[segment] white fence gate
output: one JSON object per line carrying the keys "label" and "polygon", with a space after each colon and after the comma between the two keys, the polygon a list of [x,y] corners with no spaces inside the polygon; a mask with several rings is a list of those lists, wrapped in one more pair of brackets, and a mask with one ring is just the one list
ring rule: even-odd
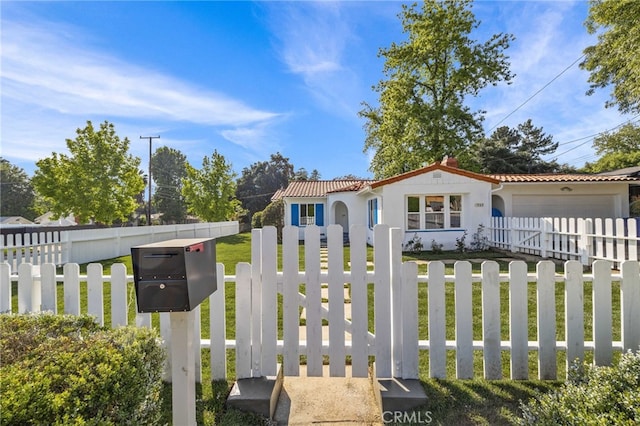
{"label": "white fence gate", "polygon": [[496,248],[540,256],[544,258],[569,259],[579,260],[583,265],[590,265],[595,259],[608,260],[618,264],[626,260],[639,260],[640,233],[638,227],[639,220],[635,218],[617,219],[549,218],[493,217],[488,228],[488,244]]}
{"label": "white fence gate", "polygon": [[[251,263],[238,263],[235,275],[225,275],[223,265],[218,263],[218,289],[208,300],[209,336],[201,336],[198,320],[194,338],[201,348],[211,348],[211,379],[227,378],[227,349],[235,349],[236,379],[274,375],[277,363],[282,361],[285,375],[297,375],[301,363],[306,362],[308,375],[322,375],[322,365],[328,363],[330,376],[344,376],[346,356],[350,357],[353,376],[367,376],[370,357],[374,357],[379,377],[418,378],[420,352],[428,351],[429,377],[446,378],[447,352],[455,352],[456,378],[474,378],[474,351],[482,351],[485,379],[498,379],[503,377],[503,355],[508,355],[511,379],[530,379],[529,351],[537,352],[539,379],[557,378],[557,351],[566,351],[567,363],[593,350],[596,365],[610,364],[613,352],[640,348],[640,262],[622,261],[619,272],[612,271],[610,261],[595,260],[592,273],[585,273],[579,261],[566,261],[563,274],[556,273],[554,263],[542,260],[531,273],[523,261],[511,262],[508,273],[501,273],[497,262],[484,261],[480,273],[474,273],[470,261],[455,262],[453,274],[447,273],[443,262],[429,262],[427,275],[419,275],[416,263],[402,261],[400,230],[378,225],[373,232],[376,242],[372,262],[368,261],[365,227],[352,226],[350,254],[345,266],[341,226],[328,226],[326,259],[320,244],[319,227],[306,226],[304,247],[299,246],[297,228],[285,227],[283,234],[281,271],[278,262],[278,244],[274,227],[252,231]],[[113,265],[109,276],[104,276],[101,265],[92,263],[82,277],[76,264],[66,264],[62,275],[57,275],[54,264],[44,264],[38,273],[30,264],[23,264],[14,276],[6,263],[0,265],[0,311],[57,311],[56,286],[64,286],[64,312],[75,314],[81,313],[80,287],[87,286],[86,311],[104,323],[103,284],[110,283],[111,326],[128,324],[133,305],[132,282],[123,265]],[[159,314],[159,325],[166,342],[171,345],[168,314]],[[235,306],[227,306],[225,283],[235,283]],[[151,326],[152,314],[136,314],[136,325]],[[227,330],[226,310],[235,310],[235,330]],[[508,292],[508,307],[501,306],[501,292]],[[561,297],[565,307],[561,317],[555,309]],[[196,356],[196,378],[201,376],[201,360]],[[585,285],[590,281],[593,294],[585,298]],[[17,287],[17,306],[12,302],[12,285]],[[535,331],[531,332],[530,312],[535,312]],[[585,309],[587,298],[593,302],[590,312]],[[562,294],[556,291],[557,284],[564,287]],[[474,306],[481,307],[480,314],[474,312]],[[453,323],[447,318],[453,309]],[[535,301],[530,300],[531,291],[535,292]],[[587,322],[592,333],[585,333]],[[614,323],[614,311],[620,315]],[[453,303],[446,301],[453,295]]]}

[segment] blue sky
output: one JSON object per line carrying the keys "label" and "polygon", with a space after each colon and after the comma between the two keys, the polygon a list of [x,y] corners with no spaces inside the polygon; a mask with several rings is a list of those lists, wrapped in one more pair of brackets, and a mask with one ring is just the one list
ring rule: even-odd
{"label": "blue sky", "polygon": [[[161,135],[152,146],[168,146],[182,151],[197,169],[204,158],[217,150],[231,163],[236,172],[279,151],[297,168],[318,169],[323,179],[350,174],[368,178],[371,153],[363,153],[364,121],[356,115],[364,101],[375,105],[378,95],[371,89],[383,76],[378,50],[405,39],[398,17],[401,1],[338,2],[99,2],[1,1],[1,156],[32,174],[37,160],[50,156],[52,152],[66,153],[66,138],[75,139],[75,130],[90,120],[96,125],[106,120],[114,124],[119,137],[131,139],[131,153],[141,158],[144,169],[148,160],[148,142],[139,136]],[[608,90],[586,97],[588,74],[574,65],[513,114],[509,114],[578,59],[586,46],[596,43],[596,38],[587,34],[583,24],[588,11],[588,2],[550,1],[476,1],[472,10],[482,23],[474,35],[481,41],[496,32],[512,33],[516,38],[508,52],[515,77],[513,84],[486,88],[479,97],[466,100],[472,108],[486,110],[485,130],[489,134],[496,125],[516,126],[529,118],[561,144],[555,156],[559,162],[579,166],[596,159],[591,144],[594,135],[632,119],[604,106]]]}

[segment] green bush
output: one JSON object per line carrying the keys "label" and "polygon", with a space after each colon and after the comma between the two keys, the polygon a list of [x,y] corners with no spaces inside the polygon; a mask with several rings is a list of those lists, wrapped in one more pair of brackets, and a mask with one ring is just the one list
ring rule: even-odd
{"label": "green bush", "polygon": [[262,222],[262,211],[258,212],[256,212],[253,214],[251,222],[252,228],[261,228],[263,227]]}
{"label": "green bush", "polygon": [[630,352],[623,354],[618,364],[610,367],[577,364],[573,366],[567,382],[558,390],[541,396],[537,399],[522,405],[523,415],[518,424],[526,425],[640,425],[640,351],[634,353]]}
{"label": "green bush", "polygon": [[123,327],[115,330],[108,330],[96,325],[91,317],[46,314],[38,315],[20,315],[2,314],[0,318],[0,391],[2,397],[2,425],[52,424],[57,425],[156,424],[161,414],[161,395],[164,352],[154,331],[146,328]]}

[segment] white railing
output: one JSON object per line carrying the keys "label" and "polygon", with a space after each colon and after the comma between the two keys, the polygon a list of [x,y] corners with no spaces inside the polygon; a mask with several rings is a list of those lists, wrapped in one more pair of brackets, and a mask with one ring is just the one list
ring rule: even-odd
{"label": "white railing", "polygon": [[538,256],[565,260],[572,259],[578,260],[585,265],[589,265],[595,260],[609,260],[616,265],[626,260],[639,260],[640,235],[637,230],[639,221],[635,218],[617,219],[549,218],[494,217],[487,228],[489,245],[496,248]]}
{"label": "white railing", "polygon": [[[402,262],[401,230],[378,224],[374,230],[373,270],[367,262],[366,229],[362,226],[352,226],[349,265],[343,265],[342,228],[335,224],[327,228],[328,258],[326,265],[320,258],[320,228],[313,226],[305,228],[304,260],[299,258],[298,228],[286,227],[283,233],[282,270],[278,270],[276,230],[271,227],[252,230],[252,263],[238,263],[235,275],[225,275],[223,264],[218,264],[218,289],[208,300],[209,335],[201,336],[200,321],[196,321],[195,343],[210,350],[212,379],[227,378],[227,349],[235,349],[236,379],[273,375],[280,354],[285,375],[298,375],[301,354],[306,356],[307,375],[322,375],[322,366],[328,358],[330,375],[344,376],[346,355],[351,355],[353,376],[367,376],[370,356],[375,358],[378,377],[418,378],[419,351],[428,351],[430,377],[446,378],[447,352],[455,351],[456,377],[463,379],[474,377],[474,351],[482,351],[485,379],[503,378],[503,353],[509,353],[511,379],[556,379],[558,351],[565,351],[566,366],[575,359],[584,359],[585,351],[592,351],[595,364],[609,365],[613,352],[640,348],[640,265],[639,261],[623,261],[617,273],[609,261],[596,260],[590,273],[585,273],[579,261],[566,261],[563,273],[558,274],[552,261],[539,261],[535,272],[528,272],[526,263],[514,260],[505,274],[493,260],[484,262],[478,274],[467,261],[457,261],[451,274],[442,262],[429,262],[427,274],[419,274],[416,262]],[[62,284],[64,313],[88,312],[102,324],[109,315],[112,327],[133,322],[140,326],[158,325],[167,345],[171,342],[168,314],[136,314],[132,278],[121,264],[112,265],[110,275],[104,276],[101,264],[89,264],[86,275],[80,275],[78,264],[67,264],[59,276],[53,264],[43,264],[39,271],[28,263],[20,266],[16,277],[6,263],[0,265],[0,311],[26,312],[58,309],[57,287]],[[225,283],[235,283],[235,306],[226,305]],[[227,311],[235,312],[234,338],[229,338],[226,322]],[[104,312],[103,287],[110,283],[110,313]],[[529,352],[537,352],[537,375],[529,370]],[[503,290],[508,292],[508,320],[502,317]],[[419,328],[419,310],[428,320],[428,330]],[[201,377],[201,360],[196,356],[196,377]],[[556,311],[559,297],[565,310],[560,317]],[[17,301],[12,302],[12,285],[17,286]],[[87,300],[81,300],[80,293],[86,285]],[[584,297],[587,284],[592,290],[592,297]],[[531,324],[530,315],[535,312],[536,324]],[[301,307],[305,313],[305,323],[301,323]],[[283,294],[279,310],[278,293]],[[207,317],[198,310],[197,318]],[[446,319],[453,310],[454,320]]]}
{"label": "white railing", "polygon": [[103,228],[47,232],[45,227],[41,231],[16,234],[2,235],[0,242],[0,262],[8,262],[15,271],[21,263],[28,263],[38,265],[49,263],[60,265],[67,263],[87,263],[126,255],[130,254],[130,247],[153,242],[176,238],[213,238],[236,234],[240,231],[238,221],[225,222],[185,224],[136,227]]}

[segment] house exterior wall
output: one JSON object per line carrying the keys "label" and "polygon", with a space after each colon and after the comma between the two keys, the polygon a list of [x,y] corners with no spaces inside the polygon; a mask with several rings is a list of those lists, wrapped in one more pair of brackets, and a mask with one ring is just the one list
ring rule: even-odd
{"label": "house exterior wall", "polygon": [[[329,223],[327,220],[328,209],[327,208],[327,199],[323,197],[317,197],[309,198],[297,197],[295,198],[287,198],[283,199],[284,203],[285,221],[284,220],[285,225],[294,225],[299,227],[299,239],[303,241],[306,224],[301,223],[292,217],[295,209],[294,204],[299,206],[303,204],[309,205],[313,204],[315,206],[322,205],[322,220],[321,224],[316,223],[320,228],[321,234],[326,235],[326,227]],[[317,207],[315,212],[317,215]],[[299,209],[298,211],[298,217],[299,215]]]}
{"label": "house exterior wall", "polygon": [[[327,224],[340,224],[344,227],[344,223],[348,224],[347,230],[343,228],[343,232],[349,232],[349,227],[356,224],[366,224],[366,200],[355,192],[338,192],[329,194],[326,201],[328,214],[328,220]],[[337,217],[336,214],[343,214],[344,212],[339,208],[336,209],[340,202],[345,204],[347,217]]]}
{"label": "house exterior wall", "polygon": [[[494,191],[494,207],[499,208],[502,216],[515,217],[565,217],[584,218],[629,217],[629,182],[623,182],[561,182],[557,183],[503,183],[499,189]],[[495,196],[499,196],[498,201]]]}
{"label": "house exterior wall", "polygon": [[[416,236],[421,240],[424,250],[431,250],[432,241],[442,245],[443,250],[451,250],[456,248],[456,239],[462,237],[466,230],[467,234],[466,244],[469,244],[472,235],[477,232],[480,225],[488,226],[491,215],[491,183],[439,170],[430,172],[385,185],[375,189],[374,193],[380,197],[378,202],[379,216],[379,223],[401,228],[404,234],[403,246]],[[421,199],[428,195],[460,195],[462,202],[459,228],[433,229],[407,229],[408,196],[417,196]],[[368,242],[373,245],[373,230],[369,228],[368,237]]]}

